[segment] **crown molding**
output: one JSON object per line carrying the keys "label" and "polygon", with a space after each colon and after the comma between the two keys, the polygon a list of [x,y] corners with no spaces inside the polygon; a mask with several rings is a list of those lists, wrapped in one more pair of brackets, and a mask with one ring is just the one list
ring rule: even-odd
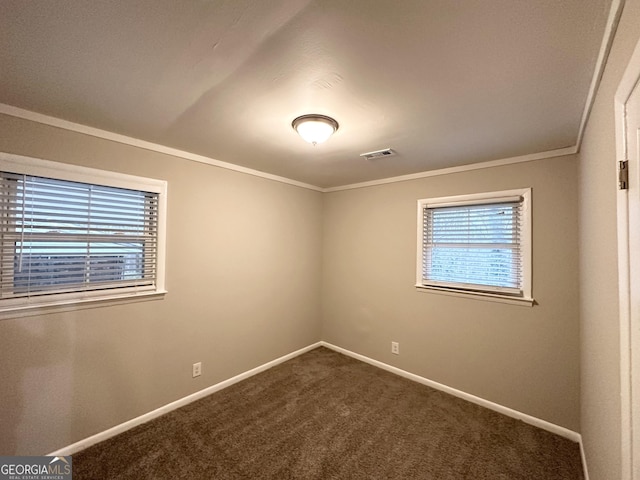
{"label": "crown molding", "polygon": [[626,0],[613,0],[610,11],[581,120],[576,145],[560,149],[514,157],[428,171],[347,185],[325,188],[253,169],[218,160],[208,157],[88,126],[35,112],[6,104],[0,103],[0,113],[11,116],[107,140],[214,166],[290,185],[325,193],[380,185],[429,177],[482,169],[543,159],[578,153],[580,148],[584,133],[603,74],[623,9]]}
{"label": "crown molding", "polygon": [[622,13],[625,4],[625,0],[613,0],[610,9],[594,71],[584,108],[579,129],[576,145],[579,153],[585,131],[595,99],[598,90],[600,85],[612,46]]}
{"label": "crown molding", "polygon": [[11,116],[103,139],[181,158],[263,178],[324,193],[379,185],[435,176],[482,169],[549,158],[576,153],[576,146],[572,147],[526,155],[428,171],[342,186],[325,188],[256,170],[158,144],[76,123],[9,105],[0,103],[0,113]]}
{"label": "crown molding", "polygon": [[445,175],[508,165],[521,163],[569,155],[577,153],[577,146],[570,147],[520,156],[482,162],[459,166],[446,168],[387,178],[371,181],[322,189],[326,193],[368,187],[407,181],[429,177]]}
{"label": "crown molding", "polygon": [[181,158],[263,178],[299,187],[321,192],[323,189],[319,187],[280,176],[271,174],[204,156],[127,136],[80,124],[5,104],[0,103],[0,113],[27,120],[111,141]]}

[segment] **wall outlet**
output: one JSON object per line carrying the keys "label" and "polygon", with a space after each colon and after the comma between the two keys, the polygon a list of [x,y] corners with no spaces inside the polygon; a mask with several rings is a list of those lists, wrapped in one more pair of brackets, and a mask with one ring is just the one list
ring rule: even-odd
{"label": "wall outlet", "polygon": [[193,364],[192,373],[193,378],[194,378],[201,375],[202,371],[202,363],[200,362],[198,362]]}
{"label": "wall outlet", "polygon": [[399,343],[397,342],[391,342],[391,350],[392,354],[400,355],[399,354]]}

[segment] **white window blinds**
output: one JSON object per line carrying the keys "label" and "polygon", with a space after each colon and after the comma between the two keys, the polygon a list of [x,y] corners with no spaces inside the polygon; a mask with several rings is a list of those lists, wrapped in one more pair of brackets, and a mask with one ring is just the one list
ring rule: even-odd
{"label": "white window blinds", "polygon": [[1,171],[0,176],[0,299],[16,299],[78,292],[119,291],[126,289],[142,290],[155,288],[157,276],[158,219],[158,193],[83,183]]}
{"label": "white window blinds", "polygon": [[523,202],[521,197],[462,204],[444,205],[424,205],[422,224],[422,285],[446,288],[496,292],[503,294],[521,296],[523,292],[522,217]]}

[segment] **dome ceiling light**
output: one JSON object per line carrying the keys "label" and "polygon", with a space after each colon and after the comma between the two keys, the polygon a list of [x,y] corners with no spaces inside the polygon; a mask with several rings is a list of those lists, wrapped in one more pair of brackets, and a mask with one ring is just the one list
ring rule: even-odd
{"label": "dome ceiling light", "polygon": [[308,114],[297,117],[293,120],[292,125],[293,129],[306,141],[316,146],[317,144],[325,142],[330,136],[338,130],[339,126],[338,122],[332,118],[324,115],[316,114]]}

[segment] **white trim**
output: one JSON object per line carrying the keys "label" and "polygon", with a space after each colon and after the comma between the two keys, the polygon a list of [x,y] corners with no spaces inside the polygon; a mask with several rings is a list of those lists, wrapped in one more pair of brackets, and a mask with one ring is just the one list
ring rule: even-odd
{"label": "white trim", "polygon": [[585,480],[589,480],[586,470],[586,463],[582,446],[580,434],[566,428],[478,397],[400,369],[324,341],[320,341],[264,364],[253,369],[184,397],[154,410],[50,453],[46,456],[63,456],[72,455],[80,451],[161,416],[264,371],[316,348],[322,346],[403,377],[497,412],[539,428],[580,444],[582,458],[585,469]]}
{"label": "white trim", "polygon": [[154,143],[53,117],[6,104],[0,103],[0,113],[15,117],[120,143],[206,164],[324,193],[361,188],[436,176],[482,169],[574,154],[579,152],[584,133],[615,35],[625,2],[625,0],[613,0],[584,108],[578,133],[577,141],[574,146],[526,155],[416,173],[377,180],[334,187],[324,188],[302,182],[237,165]]}
{"label": "white trim", "polygon": [[166,295],[165,283],[167,200],[168,181],[109,171],[2,152],[0,152],[0,170],[20,174],[48,177],[56,179],[144,191],[158,194],[158,222],[155,285],[150,286],[90,291],[79,291],[28,298],[12,299],[3,299],[0,303],[0,319],[17,318],[63,310],[67,311],[74,309],[74,305],[96,303],[103,306],[106,302],[113,303],[134,301],[138,299],[148,300]]}
{"label": "white trim", "polygon": [[578,147],[572,146],[554,150],[525,155],[427,171],[377,180],[334,187],[324,188],[241,166],[173,148],[84,125],[60,119],[6,104],[0,103],[0,113],[11,116],[115,142],[218,167],[324,193],[368,187],[417,179],[476,170],[564,156],[577,153]]}
{"label": "white trim", "polygon": [[46,176],[52,178],[60,178],[71,181],[87,183],[99,183],[107,186],[152,192],[166,195],[167,181],[126,174],[118,172],[93,168],[37,158],[3,152],[0,152],[0,169],[21,174],[40,176]]}
{"label": "white trim", "polygon": [[[521,188],[503,191],[487,192],[423,199],[417,200],[417,230],[416,253],[416,282],[415,286],[419,291],[450,294],[472,298],[515,304],[527,304],[531,306],[535,303],[532,294],[532,209],[531,203],[532,188]],[[521,198],[522,204],[522,211],[521,240],[522,276],[521,297],[509,295],[509,291],[515,290],[520,293],[519,289],[502,289],[498,287],[489,287],[484,291],[453,284],[449,285],[427,284],[423,282],[423,260],[424,210],[431,207],[473,205],[488,203],[497,203],[501,201],[513,201]]]}
{"label": "white trim", "polygon": [[504,406],[431,380],[351,351],[321,340],[320,344],[325,347],[377,367],[408,379],[454,396],[489,409],[552,433],[577,443],[580,442],[581,434],[566,428],[513,409]]}
{"label": "white trim", "polygon": [[[632,421],[632,384],[631,335],[629,251],[629,225],[628,221],[629,207],[627,190],[617,190],[617,226],[618,248],[619,304],[620,349],[621,413],[621,420],[622,480],[630,480],[634,478],[633,471],[634,465]],[[625,105],[640,77],[640,41],[638,41],[621,80],[615,95],[614,103],[616,128],[616,157],[614,166],[617,170],[617,161],[627,159],[626,142],[626,136]]]}
{"label": "white trim", "polygon": [[450,290],[445,288],[441,288],[434,286],[428,286],[417,284],[415,286],[418,292],[426,293],[430,293],[448,296],[494,302],[531,307],[535,304],[535,299],[531,298],[525,298],[512,296],[502,295],[494,293],[475,291]]}
{"label": "white trim", "polygon": [[581,434],[579,443],[580,449],[581,459],[583,468],[584,480],[589,480],[589,477],[587,465],[586,454],[584,448],[583,440]]}
{"label": "white trim", "polygon": [[162,300],[169,291],[163,290],[156,290],[152,291],[133,292],[126,294],[110,295],[91,298],[76,298],[44,304],[38,304],[15,306],[0,312],[0,321],[9,319],[13,319],[50,314],[51,313],[61,313],[115,305],[119,305],[149,301]]}
{"label": "white trim", "polygon": [[606,65],[625,2],[625,0],[613,0],[610,9],[604,33],[592,79],[583,112],[580,125],[576,144],[579,151],[587,124]]}
{"label": "white trim", "polygon": [[139,139],[68,121],[9,105],[0,103],[0,113],[67,130],[140,148],[189,160],[259,177],[299,187],[322,192],[322,188],[316,186],[279,176],[203,156]]}
{"label": "white trim", "polygon": [[126,431],[207,396],[289,360],[320,346],[322,342],[318,342],[283,356],[240,374],[189,395],[142,415],[108,429],[50,453],[46,456],[63,456],[72,455],[80,451],[98,443],[106,440]]}
{"label": "white trim", "polygon": [[424,178],[451,174],[515,164],[552,158],[569,155],[577,153],[577,146],[573,146],[565,148],[508,158],[488,161],[440,169],[393,177],[377,180],[323,189],[323,192],[327,193],[374,186],[407,181]]}

